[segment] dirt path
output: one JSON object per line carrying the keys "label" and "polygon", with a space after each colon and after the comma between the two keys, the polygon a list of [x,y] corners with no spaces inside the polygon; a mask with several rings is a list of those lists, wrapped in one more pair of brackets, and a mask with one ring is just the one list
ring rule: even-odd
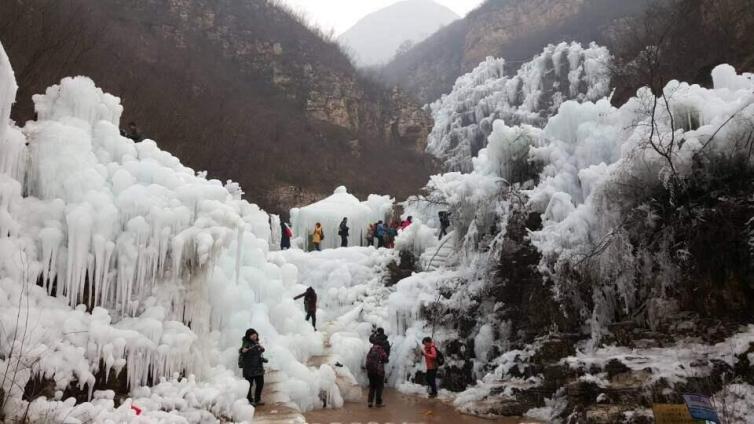
{"label": "dirt path", "polygon": [[380,408],[368,408],[365,401],[361,403],[346,403],[342,409],[317,410],[305,414],[306,422],[310,424],[353,424],[357,423],[366,424],[435,424],[488,424],[492,423],[511,424],[536,423],[536,421],[516,418],[494,419],[489,420],[460,414],[453,407],[435,399],[431,400],[402,394],[393,389],[386,389],[384,400],[386,407]]}

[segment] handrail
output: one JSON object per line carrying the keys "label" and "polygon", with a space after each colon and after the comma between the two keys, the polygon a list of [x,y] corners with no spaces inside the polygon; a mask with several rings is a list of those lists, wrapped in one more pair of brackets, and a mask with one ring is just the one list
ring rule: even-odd
{"label": "handrail", "polygon": [[449,233],[451,234],[446,235],[446,237],[444,241],[439,245],[436,251],[428,263],[424,270],[425,272],[428,271],[433,261],[439,252],[439,251],[451,237],[450,236],[453,232]]}

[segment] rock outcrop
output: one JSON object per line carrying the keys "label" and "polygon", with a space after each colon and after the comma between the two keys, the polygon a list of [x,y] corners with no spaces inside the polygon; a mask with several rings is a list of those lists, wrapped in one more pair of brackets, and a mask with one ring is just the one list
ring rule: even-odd
{"label": "rock outcrop", "polygon": [[[0,18],[0,36],[17,66],[20,89],[15,117],[19,122],[33,117],[29,98],[51,82],[72,74],[90,75],[111,92],[121,97],[130,114],[123,119],[136,122],[144,136],[160,140],[162,147],[177,153],[190,166],[205,168],[213,178],[238,180],[250,196],[268,210],[283,211],[294,205],[279,201],[273,195],[281,187],[294,186],[306,194],[329,192],[343,180],[359,195],[382,191],[400,197],[413,193],[425,182],[433,163],[422,151],[432,122],[420,106],[404,93],[385,88],[359,74],[335,42],[309,29],[293,14],[266,0],[179,0],[163,1],[109,0],[93,3],[81,0],[73,0],[69,9],[51,0],[11,1]],[[43,68],[34,63],[36,54],[46,49],[56,39],[73,39],[62,56],[49,55]],[[41,20],[47,20],[44,33],[25,29],[42,27]],[[99,42],[81,46],[77,38]],[[66,29],[73,23],[80,33]]]}
{"label": "rock outcrop", "polygon": [[571,41],[604,43],[619,18],[635,15],[645,7],[645,3],[614,0],[490,0],[467,15],[464,19],[454,22],[386,65],[382,71],[383,78],[390,83],[399,85],[425,102],[434,101],[443,94],[449,92],[456,78],[470,71],[489,56],[505,58],[508,63],[527,62],[548,43]]}

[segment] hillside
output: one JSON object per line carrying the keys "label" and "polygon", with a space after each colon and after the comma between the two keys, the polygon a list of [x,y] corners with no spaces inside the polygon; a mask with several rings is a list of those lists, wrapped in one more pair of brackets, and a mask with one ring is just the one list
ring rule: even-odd
{"label": "hillside", "polygon": [[423,102],[430,102],[449,92],[456,78],[470,71],[488,56],[504,57],[509,64],[527,62],[547,44],[568,41],[587,43],[594,41],[604,44],[619,18],[633,15],[642,10],[646,2],[629,2],[621,0],[489,0],[464,18],[449,25],[389,63],[382,70],[382,78],[389,84],[398,85],[416,96]]}
{"label": "hillside", "polygon": [[406,0],[394,4],[370,14],[360,20],[338,38],[338,42],[348,48],[359,66],[371,66],[384,64],[394,57],[399,48],[415,44],[424,40],[442,27],[459,18],[452,10],[431,0]]}
{"label": "hillside", "polygon": [[397,91],[388,91],[360,77],[338,46],[307,29],[295,16],[265,0],[230,1],[188,0],[170,2],[125,0],[9,1],[4,3],[0,24],[0,36],[15,66],[20,88],[13,119],[22,122],[33,117],[31,96],[65,76],[82,74],[93,77],[105,90],[119,96],[128,111],[120,125],[134,120],[145,137],[159,139],[162,147],[179,156],[189,166],[208,171],[210,177],[239,181],[249,196],[269,210],[280,211],[330,192],[342,180],[358,195],[381,191],[403,198],[424,183],[432,163],[422,154],[430,119],[407,97]]}

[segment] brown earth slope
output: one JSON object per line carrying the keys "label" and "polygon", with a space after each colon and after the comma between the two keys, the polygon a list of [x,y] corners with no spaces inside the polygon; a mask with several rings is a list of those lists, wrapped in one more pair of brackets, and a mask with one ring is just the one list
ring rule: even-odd
{"label": "brown earth slope", "polygon": [[268,0],[0,0],[0,39],[14,64],[20,88],[14,119],[21,122],[34,116],[30,97],[67,75],[90,75],[101,88],[121,97],[126,111],[122,122],[136,121],[143,133],[195,169],[209,171],[209,177],[239,181],[250,199],[271,210],[280,211],[328,193],[338,184],[347,184],[356,194],[387,193],[402,197],[414,192],[426,182],[433,164],[422,151],[432,120],[407,96],[396,90],[391,91],[360,77],[336,44],[301,24],[300,19]]}

